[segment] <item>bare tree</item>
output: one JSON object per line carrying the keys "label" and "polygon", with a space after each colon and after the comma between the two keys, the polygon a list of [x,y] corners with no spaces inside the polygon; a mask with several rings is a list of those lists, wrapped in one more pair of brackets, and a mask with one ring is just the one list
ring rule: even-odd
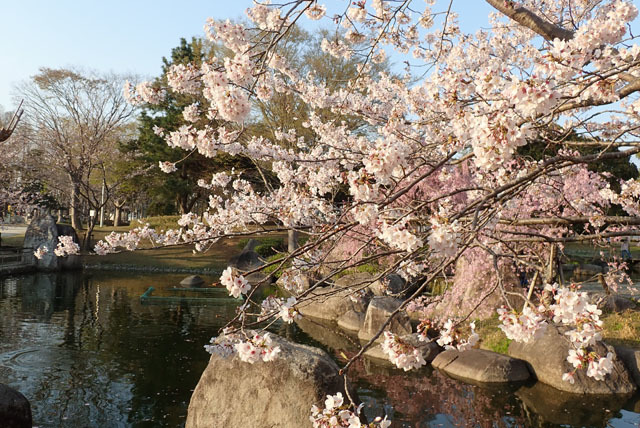
{"label": "bare tree", "polygon": [[118,139],[124,126],[132,115],[133,109],[125,100],[122,93],[124,78],[115,74],[106,75],[69,69],[56,69],[42,68],[32,79],[18,88],[19,93],[25,99],[26,119],[34,131],[33,143],[42,155],[39,160],[42,168],[55,169],[66,177],[70,211],[72,226],[77,229],[81,227],[80,211],[82,199],[87,199],[91,192],[91,183],[96,181],[96,174],[104,175],[106,161],[113,157]]}

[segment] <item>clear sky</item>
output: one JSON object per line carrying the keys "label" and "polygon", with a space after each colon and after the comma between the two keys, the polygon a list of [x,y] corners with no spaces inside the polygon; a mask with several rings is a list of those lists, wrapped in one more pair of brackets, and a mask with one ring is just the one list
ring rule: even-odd
{"label": "clear sky", "polygon": [[[253,4],[250,0],[22,0],[0,0],[0,105],[6,110],[13,110],[16,101],[12,99],[13,86],[37,73],[40,67],[54,68],[71,66],[120,73],[135,74],[150,78],[159,75],[161,68],[161,57],[169,55],[172,48],[177,46],[180,38],[204,35],[203,28],[206,18],[243,18],[245,9]],[[460,23],[464,32],[473,32],[488,25],[488,13],[494,9],[481,0],[453,0],[453,9],[460,14]],[[345,7],[347,0],[319,0],[323,4]],[[440,0],[439,7],[445,7],[447,2]],[[423,6],[421,0],[416,0],[416,5]],[[634,0],[635,5],[640,7],[640,0]]]}
{"label": "clear sky", "polygon": [[[204,35],[203,28],[206,18],[236,18],[244,16],[244,10],[252,4],[250,0],[27,0],[0,0],[0,105],[6,110],[11,110],[16,106],[12,96],[13,86],[37,73],[40,67],[52,68],[73,66],[104,71],[138,74],[144,77],[152,77],[158,75],[161,69],[161,58],[170,54],[171,49],[177,45],[181,37]],[[492,9],[482,0],[454,0],[454,8],[458,10],[463,28],[469,32],[486,25],[488,12]],[[346,4],[346,0],[325,0],[320,3]],[[421,7],[423,2],[416,1]]]}

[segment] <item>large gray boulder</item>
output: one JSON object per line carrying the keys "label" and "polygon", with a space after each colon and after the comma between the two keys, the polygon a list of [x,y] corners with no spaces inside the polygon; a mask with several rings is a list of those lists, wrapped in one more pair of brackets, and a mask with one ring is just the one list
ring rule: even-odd
{"label": "large gray boulder", "polygon": [[410,284],[399,275],[394,273],[392,273],[372,283],[370,287],[371,290],[375,296],[386,296],[405,297],[410,289]]}
{"label": "large gray boulder", "polygon": [[338,373],[339,369],[333,360],[322,350],[308,346],[292,343],[274,335],[274,342],[282,349],[277,359],[271,362],[250,364],[243,362],[237,357],[223,358],[213,354],[193,393],[188,409],[186,428],[241,427],[297,428],[312,427],[309,419],[311,406],[315,404],[323,408],[326,395],[342,392],[345,397],[344,380]]}
{"label": "large gray boulder", "polygon": [[32,417],[30,404],[24,395],[14,389],[0,383],[0,425],[4,428],[32,428]]}
{"label": "large gray boulder", "polygon": [[369,297],[365,296],[360,299],[352,299],[353,292],[350,288],[328,287],[318,287],[311,292],[311,299],[298,305],[298,309],[303,316],[324,320],[336,322],[342,315],[350,311],[360,312],[364,312]]}
{"label": "large gray boulder", "polygon": [[635,310],[638,306],[633,300],[617,294],[607,294],[603,292],[598,293],[590,293],[589,298],[592,303],[597,305],[599,309],[606,313],[612,313],[623,312],[627,310]]}
{"label": "large gray boulder", "polygon": [[26,231],[24,240],[23,247],[32,251],[36,251],[40,246],[47,246],[48,252],[39,259],[32,256],[32,252],[29,253],[33,260],[36,268],[43,271],[56,271],[62,269],[78,269],[82,266],[80,256],[72,255],[65,257],[58,257],[53,253],[58,244],[58,237],[67,235],[72,236],[75,243],[79,245],[79,239],[74,229],[70,226],[56,224],[55,219],[50,215],[39,215],[33,218]]}
{"label": "large gray boulder", "polygon": [[337,321],[338,326],[344,330],[354,333],[357,333],[363,327],[365,318],[365,314],[361,312],[357,312],[352,309],[339,317]]}
{"label": "large gray boulder", "polygon": [[34,263],[37,269],[47,271],[54,271],[60,268],[58,258],[53,252],[58,243],[58,232],[55,220],[51,215],[39,215],[33,218],[26,231],[24,240],[23,247],[31,251],[35,251],[42,246],[46,246],[48,251],[39,259],[33,257]]}
{"label": "large gray boulder", "polygon": [[[374,297],[371,300],[367,309],[363,326],[358,333],[358,338],[363,341],[369,341],[379,331],[382,326],[389,318],[394,311],[401,305],[402,301],[392,297]],[[405,312],[400,312],[393,318],[391,322],[385,329],[395,334],[403,336],[412,333],[410,320]],[[384,336],[380,335],[377,340],[381,343],[384,339]]]}
{"label": "large gray boulder", "polygon": [[248,271],[253,270],[262,266],[265,264],[264,260],[254,251],[255,247],[260,243],[254,239],[250,239],[243,249],[240,254],[234,256],[229,260],[228,264],[242,271]]}
{"label": "large gray boulder", "polygon": [[605,380],[599,381],[587,376],[584,369],[578,369],[574,375],[575,383],[571,383],[562,379],[563,374],[573,371],[573,366],[566,361],[571,345],[564,333],[565,329],[560,329],[550,326],[542,336],[527,343],[512,342],[509,346],[508,353],[512,357],[521,359],[526,361],[535,377],[540,381],[562,391],[584,394],[631,394],[636,390],[636,386],[624,364],[616,354],[614,348],[601,342],[592,349],[601,356],[605,356],[611,351],[614,355],[612,372],[605,376]]}
{"label": "large gray boulder", "polygon": [[637,386],[640,386],[640,349],[636,348],[632,348],[624,346],[615,346],[614,348],[618,357],[622,360],[629,371]]}
{"label": "large gray boulder", "polygon": [[451,350],[446,350],[436,356],[432,363],[434,367],[439,369],[454,378],[481,383],[503,383],[524,381],[530,378],[531,375],[524,361],[490,351],[479,349],[473,349],[465,351]]}
{"label": "large gray boulder", "polygon": [[375,276],[369,273],[365,272],[358,272],[356,273],[347,274],[339,278],[334,281],[336,287],[343,288],[349,288],[354,290],[361,289],[365,289],[369,287],[374,281]]}
{"label": "large gray boulder", "polygon": [[182,280],[179,283],[182,288],[199,288],[204,287],[205,283],[205,282],[200,276],[196,275],[191,275],[186,277]]}

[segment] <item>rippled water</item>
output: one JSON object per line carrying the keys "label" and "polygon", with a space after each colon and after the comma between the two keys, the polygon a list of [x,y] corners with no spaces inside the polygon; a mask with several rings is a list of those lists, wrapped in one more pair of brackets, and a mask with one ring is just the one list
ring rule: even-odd
{"label": "rippled water", "polygon": [[[0,381],[20,390],[31,401],[35,425],[41,427],[181,427],[184,423],[190,395],[208,361],[203,346],[235,311],[235,304],[220,306],[204,306],[180,304],[142,305],[139,296],[151,285],[159,289],[177,284],[184,275],[87,272],[77,273],[25,275],[0,279]],[[394,426],[419,427],[457,426],[489,427],[498,426],[593,426],[636,427],[640,422],[640,404],[638,399],[592,398],[563,394],[539,384],[520,385],[512,388],[487,388],[463,384],[427,368],[416,374],[381,367],[365,361],[356,365],[354,375],[360,398],[366,403],[365,412],[370,416],[387,412],[394,420]],[[276,327],[278,334],[307,343],[319,343],[336,354],[353,352],[353,346],[347,338],[337,336],[318,325],[302,323],[302,327],[280,325]]]}

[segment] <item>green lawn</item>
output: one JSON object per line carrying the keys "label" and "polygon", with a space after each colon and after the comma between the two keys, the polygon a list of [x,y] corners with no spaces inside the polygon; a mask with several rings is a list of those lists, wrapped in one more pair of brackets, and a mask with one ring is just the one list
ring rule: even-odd
{"label": "green lawn", "polygon": [[105,256],[87,255],[83,256],[84,263],[93,264],[114,264],[177,268],[212,269],[222,269],[226,266],[229,258],[241,252],[237,244],[240,238],[222,239],[206,252],[193,252],[193,245],[185,245],[163,248],[122,252]]}
{"label": "green lawn", "polygon": [[[237,237],[225,238],[214,244],[207,252],[193,252],[193,245],[185,245],[145,250],[129,251],[104,256],[86,255],[83,262],[91,264],[116,264],[175,268],[214,269],[224,269],[229,259],[241,251],[242,245],[249,237]],[[176,224],[180,216],[165,216],[163,217],[153,217],[142,219],[142,223],[149,223],[150,227],[160,230],[165,230],[180,227]],[[97,242],[113,231],[118,232],[125,232],[141,225],[135,220],[130,226],[123,226],[115,228],[111,226],[93,229],[93,242]],[[286,239],[286,232],[275,232],[265,235],[250,236],[260,241],[260,236],[268,237],[270,241],[274,239]],[[142,247],[149,247],[151,243],[142,243]]]}
{"label": "green lawn", "polygon": [[627,310],[623,312],[607,314],[602,317],[603,321],[603,330],[602,335],[604,340],[608,343],[615,345],[623,345],[636,347],[640,347],[640,311]]}

